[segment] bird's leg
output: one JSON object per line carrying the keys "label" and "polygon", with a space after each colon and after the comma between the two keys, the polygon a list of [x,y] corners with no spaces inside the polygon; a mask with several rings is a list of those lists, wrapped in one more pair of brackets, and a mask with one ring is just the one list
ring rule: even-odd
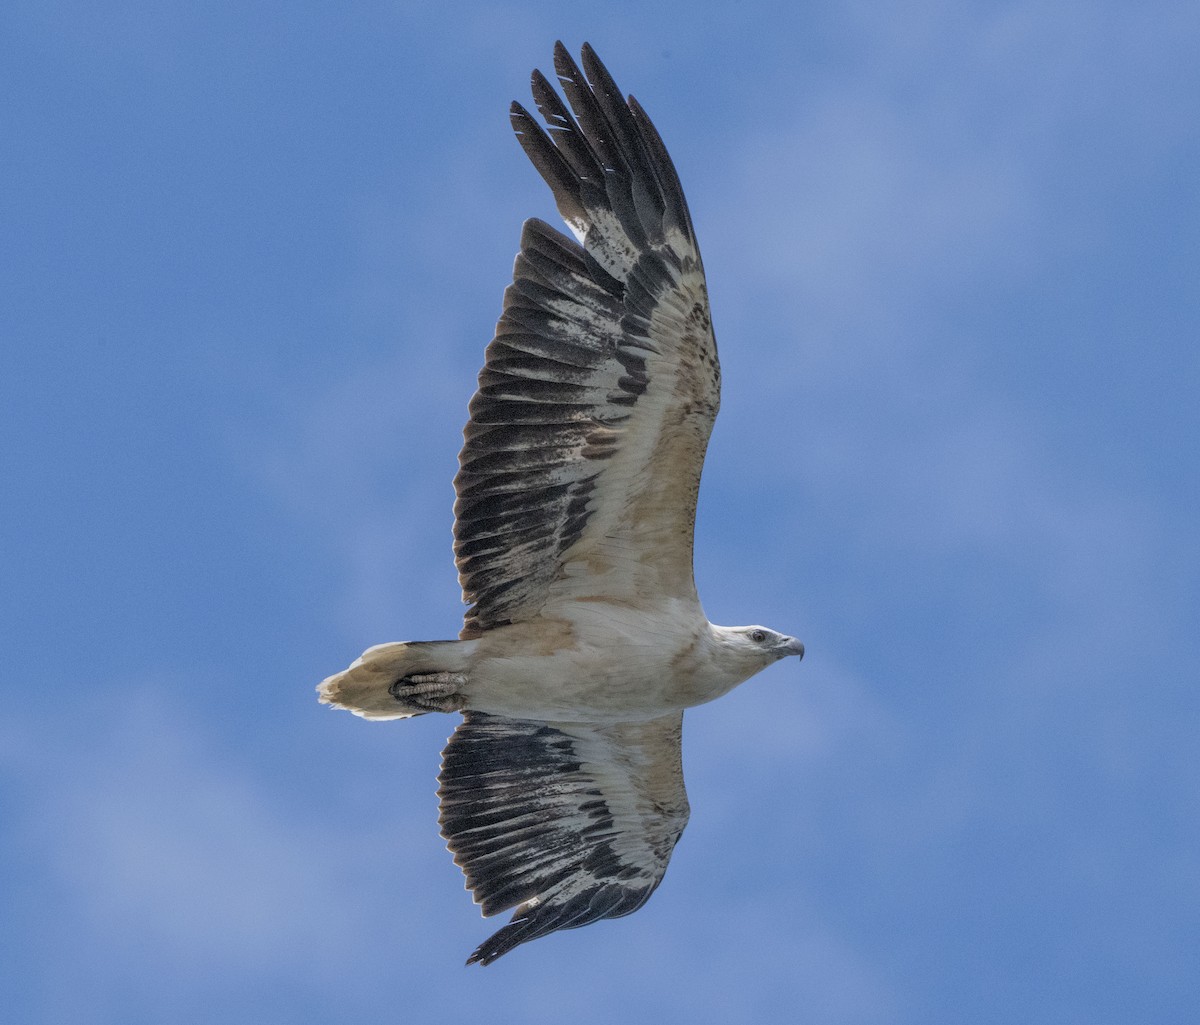
{"label": "bird's leg", "polygon": [[458,691],[466,681],[466,675],[462,673],[446,672],[405,675],[390,686],[389,693],[401,703],[424,711],[455,712],[463,710],[466,700]]}

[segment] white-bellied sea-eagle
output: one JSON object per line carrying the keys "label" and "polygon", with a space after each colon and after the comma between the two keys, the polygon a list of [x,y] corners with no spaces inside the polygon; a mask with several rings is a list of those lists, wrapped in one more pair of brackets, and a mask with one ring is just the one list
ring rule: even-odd
{"label": "white-bellied sea-eagle", "polygon": [[510,118],[522,148],[551,189],[573,240],[538,219],[525,222],[511,285],[472,400],[456,482],[454,549],[467,612],[458,640],[381,644],[318,686],[321,701],[370,719],[398,719],[431,712],[463,713],[443,755],[439,786],[441,832],[485,916],[516,908],[513,918],[474,952],[468,962],[488,964],[521,942],[639,909],[658,885],[690,814],[681,767],[682,710],[715,699],[782,657],[804,654],[800,641],[762,626],[722,627],[708,623],[693,581],[693,529],[703,458],[719,403],[720,374],[700,254],[679,179],[659,135],[635,98],[625,99],[590,46],[582,49],[582,72],[560,42],[553,62],[570,110],[539,71],[532,74],[532,93],[548,131],[516,102]]}

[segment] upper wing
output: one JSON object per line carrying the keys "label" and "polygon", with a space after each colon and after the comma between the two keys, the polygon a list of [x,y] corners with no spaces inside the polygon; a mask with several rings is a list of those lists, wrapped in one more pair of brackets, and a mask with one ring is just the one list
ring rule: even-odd
{"label": "upper wing", "polygon": [[439,790],[441,830],[485,917],[518,906],[512,920],[477,949],[468,961],[488,964],[517,945],[564,928],[573,928],[638,910],[661,881],[673,849],[686,824],[689,810],[681,772],[681,713],[642,723],[604,725],[531,722],[468,712],[444,751]]}
{"label": "upper wing", "polygon": [[456,481],[455,553],[468,610],[462,636],[535,615],[554,592],[565,597],[631,598],[648,594],[693,599],[692,544],[696,500],[704,454],[719,403],[720,374],[700,256],[678,177],[658,134],[634,98],[626,101],[590,47],[582,48],[586,80],[560,42],[555,48],[555,70],[574,111],[574,118],[539,71],[533,74],[532,92],[551,133],[547,134],[519,104],[512,104],[512,123],[526,152],[553,192],[559,210],[582,246],[537,220],[527,221],[501,316],[472,402]]}

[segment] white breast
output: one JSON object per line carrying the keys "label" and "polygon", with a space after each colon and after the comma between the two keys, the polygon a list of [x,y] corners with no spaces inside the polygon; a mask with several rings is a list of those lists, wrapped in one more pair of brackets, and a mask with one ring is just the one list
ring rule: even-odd
{"label": "white breast", "polygon": [[[528,623],[495,629],[480,637],[465,689],[471,706],[485,712],[519,718],[589,722],[643,721],[718,697],[744,678],[719,666],[710,656],[710,626],[696,602],[672,601],[651,609],[636,609],[628,605],[602,601],[573,601],[548,610],[548,616]],[[542,637],[546,643],[530,645],[531,634]]]}

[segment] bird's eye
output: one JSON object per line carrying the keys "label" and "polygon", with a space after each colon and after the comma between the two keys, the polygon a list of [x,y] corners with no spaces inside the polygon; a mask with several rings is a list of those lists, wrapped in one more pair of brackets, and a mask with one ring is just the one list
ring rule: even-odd
{"label": "bird's eye", "polygon": [[766,639],[766,635],[764,631],[760,630],[755,630],[750,633],[750,639],[756,643],[763,643]]}

